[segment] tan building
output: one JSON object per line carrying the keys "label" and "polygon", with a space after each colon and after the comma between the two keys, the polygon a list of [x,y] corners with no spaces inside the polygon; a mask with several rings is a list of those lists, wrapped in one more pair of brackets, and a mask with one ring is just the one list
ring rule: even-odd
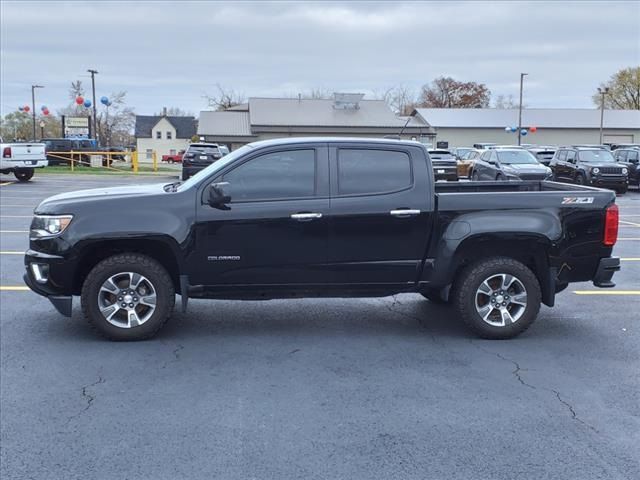
{"label": "tan building", "polygon": [[201,111],[197,134],[205,141],[226,144],[232,149],[253,141],[285,137],[318,136],[371,137],[380,138],[401,135],[403,139],[413,139],[430,143],[435,131],[416,117],[398,118],[383,100],[364,100],[362,94],[336,93],[333,99],[271,98],[250,98],[247,104],[241,105],[225,111]]}
{"label": "tan building", "polygon": [[195,117],[189,116],[181,116],[183,117],[161,115],[163,116],[136,116],[135,133],[139,161],[144,162],[150,162],[152,159],[152,152],[156,151],[158,162],[162,155],[175,154],[182,150],[186,149],[197,130]]}
{"label": "tan building", "polygon": [[[453,109],[417,108],[412,115],[421,122],[434,128],[436,135],[435,142],[448,142],[448,148],[471,146],[475,143],[517,144],[517,133],[507,132],[505,128],[518,126],[518,109]],[[527,108],[522,110],[522,127],[536,127],[535,133],[531,132],[522,138],[522,143],[542,145],[593,144],[600,143],[600,130],[601,111],[597,109],[547,109]],[[605,110],[603,118],[603,143],[640,143],[640,110]]]}

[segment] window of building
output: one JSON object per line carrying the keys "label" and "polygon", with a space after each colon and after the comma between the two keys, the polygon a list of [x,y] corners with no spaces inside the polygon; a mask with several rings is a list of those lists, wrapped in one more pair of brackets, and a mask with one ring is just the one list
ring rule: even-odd
{"label": "window of building", "polygon": [[171,138],[172,140],[172,133],[171,131],[167,131],[166,134],[166,139],[170,140]]}
{"label": "window of building", "polygon": [[156,139],[161,139],[162,137],[162,132],[160,131],[156,131]]}
{"label": "window of building", "polygon": [[147,160],[151,160],[152,159],[152,155],[153,151],[152,149],[146,149],[146,158]]}
{"label": "window of building", "polygon": [[338,194],[343,195],[354,195],[388,193],[409,188],[412,184],[412,174],[410,158],[406,153],[397,151],[358,149],[339,149],[338,154]]}
{"label": "window of building", "polygon": [[223,181],[230,183],[224,190],[230,194],[232,202],[243,201],[268,200],[311,197],[315,196],[316,170],[315,150],[295,150],[270,153],[255,158],[239,166],[223,176]]}

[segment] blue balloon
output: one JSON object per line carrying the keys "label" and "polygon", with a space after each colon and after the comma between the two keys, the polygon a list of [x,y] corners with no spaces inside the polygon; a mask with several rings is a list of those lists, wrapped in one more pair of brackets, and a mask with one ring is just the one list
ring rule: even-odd
{"label": "blue balloon", "polygon": [[511,132],[515,133],[517,131],[517,127],[511,127]]}
{"label": "blue balloon", "polygon": [[43,111],[47,110],[47,106],[45,105],[44,105],[41,107],[41,111]]}
{"label": "blue balloon", "polygon": [[21,106],[18,107],[19,111],[23,111],[23,107]]}
{"label": "blue balloon", "polygon": [[528,133],[527,129],[522,128],[520,132],[522,136],[528,135],[526,134]]}
{"label": "blue balloon", "polygon": [[92,103],[90,100],[85,100],[84,102],[84,106],[87,108],[91,107]]}
{"label": "blue balloon", "polygon": [[108,97],[104,96],[103,95],[100,99],[100,102],[105,105],[109,105],[110,103]]}

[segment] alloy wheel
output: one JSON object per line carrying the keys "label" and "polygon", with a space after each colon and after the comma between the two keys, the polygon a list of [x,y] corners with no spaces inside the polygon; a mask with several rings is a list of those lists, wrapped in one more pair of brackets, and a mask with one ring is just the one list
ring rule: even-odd
{"label": "alloy wheel", "polygon": [[490,325],[500,327],[507,326],[516,322],[521,318],[525,311],[527,306],[527,292],[522,282],[515,276],[508,274],[495,274],[485,279],[476,290],[475,303],[476,310],[484,322]]}
{"label": "alloy wheel", "polygon": [[109,277],[101,286],[98,295],[98,306],[101,313],[106,320],[113,325],[120,328],[132,328],[142,325],[152,316],[156,309],[156,290],[151,282],[145,276],[132,272],[122,272]]}

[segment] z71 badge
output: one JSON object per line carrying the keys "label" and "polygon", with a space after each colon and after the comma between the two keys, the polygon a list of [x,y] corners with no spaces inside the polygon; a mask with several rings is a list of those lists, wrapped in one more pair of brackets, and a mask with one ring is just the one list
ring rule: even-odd
{"label": "z71 badge", "polygon": [[594,200],[594,197],[564,197],[562,203],[563,204],[592,204]]}

